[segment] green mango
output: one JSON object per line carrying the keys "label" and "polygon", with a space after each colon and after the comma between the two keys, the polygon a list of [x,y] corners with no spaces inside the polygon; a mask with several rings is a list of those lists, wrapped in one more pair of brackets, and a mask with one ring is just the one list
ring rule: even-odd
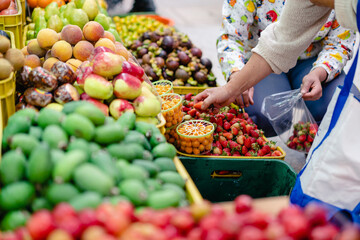
{"label": "green mango", "polygon": [[136,143],[140,144],[147,150],[151,150],[151,146],[149,142],[146,137],[142,134],[136,131],[130,131],[126,136],[124,140],[123,139],[123,143]]}
{"label": "green mango", "polygon": [[48,108],[42,108],[39,113],[38,117],[37,118],[37,124],[44,129],[48,126],[51,125],[60,125],[62,121],[65,117],[65,114],[56,110]]}
{"label": "green mango", "polygon": [[41,143],[35,148],[34,148],[30,155],[27,168],[27,176],[30,182],[35,183],[44,183],[50,178],[53,164],[52,164],[49,145],[45,143]]}
{"label": "green mango", "polygon": [[104,114],[99,108],[92,104],[83,104],[85,105],[80,105],[76,108],[74,112],[86,117],[93,122],[93,124],[97,126],[105,124],[104,123],[106,118]]}
{"label": "green mango", "polygon": [[62,183],[70,181],[72,179],[75,169],[81,164],[87,161],[88,157],[87,153],[86,153],[81,150],[76,149],[68,152],[59,160],[56,163],[54,167],[53,174],[53,180],[57,183]]}
{"label": "green mango", "polygon": [[123,179],[135,179],[144,180],[148,178],[149,178],[149,172],[142,166],[133,164],[122,168],[121,171],[121,175]]}
{"label": "green mango", "polygon": [[113,179],[118,180],[119,180],[121,175],[117,168],[116,163],[112,158],[110,154],[106,151],[101,150],[92,154],[91,157],[90,162],[94,164],[98,167],[108,175],[112,177]]}
{"label": "green mango", "polygon": [[2,156],[2,158],[0,168],[0,176],[1,182],[3,185],[7,185],[14,182],[20,181],[24,177],[25,173],[26,158],[25,157],[21,151],[12,150],[7,152]]}
{"label": "green mango", "polygon": [[1,229],[4,231],[11,231],[15,230],[20,227],[25,226],[26,223],[30,216],[29,212],[25,211],[11,211],[13,212],[9,212],[4,216],[2,221],[1,222]]}
{"label": "green mango", "polygon": [[123,181],[122,181],[119,186],[121,194],[125,196],[130,199],[133,204],[137,206],[140,206],[145,204],[148,198],[148,192],[146,187],[142,181],[138,179],[127,179]]}
{"label": "green mango", "polygon": [[42,136],[42,140],[47,143],[48,143],[51,148],[53,149],[57,149],[57,148],[61,149],[65,149],[68,143],[68,137],[66,133],[60,126],[56,125],[50,125],[45,128]]}
{"label": "green mango", "polygon": [[108,152],[115,158],[120,159],[124,159],[128,161],[131,161],[135,159],[143,159],[145,150],[142,146],[136,143],[132,143],[126,144],[127,143],[122,143],[120,144],[112,144],[107,147]]}
{"label": "green mango", "polygon": [[165,190],[161,190],[150,193],[149,197],[147,202],[148,206],[154,209],[161,209],[171,207],[175,207],[179,205],[181,198],[180,194],[175,190],[171,189],[163,189]]}
{"label": "green mango", "polygon": [[76,113],[71,113],[73,114],[68,115],[62,123],[62,126],[65,131],[70,135],[80,138],[82,138],[88,141],[92,139],[95,133],[95,127],[93,123],[87,118],[81,115]]}
{"label": "green mango", "polygon": [[45,15],[44,15],[47,22],[49,20],[51,16],[55,15],[59,15],[60,13],[58,6],[56,2],[54,2],[50,3],[47,7],[46,5],[45,11]]}
{"label": "green mango", "polygon": [[37,126],[31,126],[29,130],[29,135],[30,135],[34,137],[39,140],[41,140],[43,132],[42,128]]}
{"label": "green mango", "polygon": [[166,143],[160,143],[152,149],[152,153],[155,158],[166,157],[172,159],[176,156],[176,149],[172,144]]}
{"label": "green mango", "polygon": [[37,198],[32,202],[31,207],[32,211],[34,212],[44,209],[51,210],[53,207],[52,206],[47,199],[43,198]]}
{"label": "green mango", "polygon": [[107,16],[101,13],[97,14],[97,15],[94,20],[95,21],[99,23],[103,26],[104,30],[108,30],[110,26],[110,23]]}
{"label": "green mango", "polygon": [[61,184],[51,184],[47,190],[46,193],[46,199],[51,203],[54,205],[58,204],[61,202],[67,202],[69,201],[78,195],[79,195],[79,190],[73,185],[69,183],[65,183]]}
{"label": "green mango", "polygon": [[160,171],[172,171],[176,172],[177,170],[175,165],[172,159],[168,158],[158,158],[154,160],[154,162],[160,169]]}
{"label": "green mango", "polygon": [[39,141],[34,137],[30,135],[22,133],[17,133],[19,134],[16,134],[9,139],[10,147],[11,149],[15,149],[19,148],[26,156],[29,156],[33,150],[38,144],[39,146]]}
{"label": "green mango", "polygon": [[129,130],[133,130],[135,128],[136,116],[134,112],[126,111],[128,112],[123,113],[117,120],[116,122],[120,125],[127,128]]}
{"label": "green mango", "polygon": [[22,209],[28,206],[35,195],[35,190],[34,185],[28,182],[23,181],[21,182],[16,182],[8,185],[2,188],[0,194],[0,209],[3,210],[8,211]]}
{"label": "green mango", "polygon": [[105,125],[97,127],[95,131],[95,134],[94,141],[100,144],[106,145],[114,143],[118,143],[124,139],[127,132],[126,128],[117,124],[112,124],[110,125]]}
{"label": "green mango", "polygon": [[157,175],[157,179],[161,181],[163,183],[169,183],[177,185],[182,188],[184,188],[185,184],[185,180],[181,177],[179,173],[171,171],[163,171],[165,172],[161,172]]}
{"label": "green mango", "polygon": [[47,28],[53,29],[55,31],[59,33],[59,31],[60,33],[63,27],[63,23],[59,15],[52,15],[49,19],[47,23]]}
{"label": "green mango", "polygon": [[88,208],[95,208],[102,203],[102,196],[99,194],[95,192],[85,192],[78,195],[69,201],[69,204],[73,206],[76,211],[79,211]]}

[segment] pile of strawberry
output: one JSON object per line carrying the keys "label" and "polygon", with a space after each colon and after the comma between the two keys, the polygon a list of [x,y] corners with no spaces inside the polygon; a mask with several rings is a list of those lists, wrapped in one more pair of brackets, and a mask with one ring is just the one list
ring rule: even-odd
{"label": "pile of strawberry", "polygon": [[300,121],[292,126],[294,127],[293,134],[289,139],[287,142],[287,146],[292,149],[294,149],[298,151],[302,151],[309,152],[310,149],[318,129],[318,125],[315,123],[306,122],[306,123]]}
{"label": "pile of strawberry", "polygon": [[217,112],[212,109],[201,110],[202,101],[195,104],[193,100],[194,96],[190,93],[190,94],[185,95],[182,110],[185,113],[184,120],[197,119],[210,121],[215,126],[213,146],[209,155],[222,156],[281,156],[282,154],[278,149],[274,141],[266,141],[263,136],[263,131],[257,128],[257,126],[247,114],[242,112],[236,106],[224,107]]}

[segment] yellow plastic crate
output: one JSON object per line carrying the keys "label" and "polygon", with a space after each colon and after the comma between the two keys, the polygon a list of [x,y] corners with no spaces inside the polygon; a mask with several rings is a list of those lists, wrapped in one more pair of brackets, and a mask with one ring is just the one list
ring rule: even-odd
{"label": "yellow plastic crate", "polygon": [[[1,103],[0,107],[1,121],[0,125],[1,127],[5,127],[7,123],[8,119],[15,111],[15,89],[16,91],[15,82],[15,73],[11,73],[11,74],[8,79],[0,80],[0,103]],[[10,36],[11,42],[11,47],[15,49],[15,44],[14,35],[13,33],[9,31],[4,31]]]}
{"label": "yellow plastic crate", "polygon": [[18,13],[14,15],[4,15],[0,16],[0,30],[3,30],[10,31],[14,34],[15,40],[15,44],[16,48],[22,48],[23,46],[23,32],[22,25],[23,27],[22,14],[23,11],[20,0],[16,0],[17,10],[18,8]]}
{"label": "yellow plastic crate", "polygon": [[164,136],[166,130],[165,127],[166,121],[163,115],[160,113],[158,116],[158,117],[160,121],[160,122],[157,126],[157,127]]}
{"label": "yellow plastic crate", "polygon": [[173,87],[174,93],[176,93],[184,95],[190,93],[194,94],[198,94],[207,89],[211,87],[185,87],[175,86]]}
{"label": "yellow plastic crate", "polygon": [[[208,158],[227,159],[251,159],[256,160],[267,159],[271,159],[284,160],[286,155],[286,153],[282,148],[278,146],[277,149],[278,150],[282,153],[280,156],[260,156],[256,157],[242,156],[222,156],[204,155],[198,155],[188,154],[178,151],[177,150],[178,155],[195,158]],[[264,136],[264,138],[267,142],[269,140]]]}
{"label": "yellow plastic crate", "polygon": [[27,0],[19,0],[21,1],[22,13],[22,22],[24,26],[26,23],[26,12],[27,14],[26,3],[25,5],[26,1]]}
{"label": "yellow plastic crate", "polygon": [[196,203],[194,204],[201,203],[203,200],[203,198],[195,184],[191,177],[187,171],[183,164],[177,156],[173,159],[173,160],[176,167],[177,171],[185,180],[185,186],[187,195],[190,202],[191,203]]}

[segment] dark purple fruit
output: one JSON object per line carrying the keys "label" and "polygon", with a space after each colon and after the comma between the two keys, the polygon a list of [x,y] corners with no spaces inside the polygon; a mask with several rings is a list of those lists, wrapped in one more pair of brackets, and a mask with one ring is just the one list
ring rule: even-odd
{"label": "dark purple fruit", "polygon": [[151,58],[149,54],[146,54],[142,56],[142,60],[143,64],[150,64],[150,60]]}
{"label": "dark purple fruit", "polygon": [[200,71],[199,71],[195,73],[194,76],[195,80],[199,81],[198,82],[198,83],[202,83],[201,84],[206,82],[207,80],[207,75]]}
{"label": "dark purple fruit", "polygon": [[175,60],[171,59],[167,59],[166,61],[166,65],[169,70],[175,71],[179,66],[179,62]]}
{"label": "dark purple fruit", "polygon": [[152,32],[148,35],[150,35],[150,39],[152,42],[156,42],[160,39],[160,35],[155,32]]}
{"label": "dark purple fruit", "polygon": [[137,40],[135,40],[131,45],[131,50],[136,51],[138,47],[141,47],[143,45],[141,41]]}
{"label": "dark purple fruit", "polygon": [[185,41],[182,41],[180,44],[181,47],[186,47],[184,48],[190,49],[192,46],[192,42],[189,40]]}
{"label": "dark purple fruit", "polygon": [[148,53],[148,49],[147,48],[143,48],[139,50],[137,54],[138,58],[140,58],[144,55]]}
{"label": "dark purple fruit", "polygon": [[181,64],[183,65],[187,65],[191,60],[191,59],[185,52],[181,51],[178,52],[178,57],[180,61]]}
{"label": "dark purple fruit", "polygon": [[188,73],[184,70],[179,68],[179,69],[176,70],[175,74],[175,78],[177,79],[181,79],[185,81],[187,81],[189,78],[190,77]]}
{"label": "dark purple fruit", "polygon": [[208,85],[211,87],[215,87],[216,85],[216,81],[214,80],[212,81],[208,81]]}
{"label": "dark purple fruit", "polygon": [[163,76],[165,80],[173,80],[173,76],[168,75],[166,71],[166,70],[165,66],[162,70],[162,76]]}
{"label": "dark purple fruit", "polygon": [[163,68],[165,64],[165,63],[164,59],[160,57],[156,57],[155,60],[156,63],[159,68]]}
{"label": "dark purple fruit", "polygon": [[202,65],[203,65],[209,70],[207,71],[211,71],[212,67],[212,65],[211,61],[207,58],[201,58],[201,61],[200,61]]}
{"label": "dark purple fruit", "polygon": [[166,51],[162,50],[161,50],[158,56],[159,57],[161,57],[165,59],[167,56],[167,55]]}
{"label": "dark purple fruit", "polygon": [[173,49],[174,39],[170,36],[165,36],[163,39],[161,46],[166,52],[171,52]]}
{"label": "dark purple fruit", "polygon": [[201,58],[202,56],[202,51],[198,48],[196,47],[194,47],[190,49],[191,54],[196,57]]}
{"label": "dark purple fruit", "polygon": [[150,33],[148,32],[146,32],[142,35],[141,40],[143,41],[147,39],[150,39]]}
{"label": "dark purple fruit", "polygon": [[159,47],[157,43],[153,42],[149,44],[149,50],[151,48],[156,49],[160,48]]}
{"label": "dark purple fruit", "polygon": [[147,65],[144,69],[147,76],[151,77],[152,82],[153,81],[157,81],[159,78],[156,74],[152,68],[153,67],[148,66]]}

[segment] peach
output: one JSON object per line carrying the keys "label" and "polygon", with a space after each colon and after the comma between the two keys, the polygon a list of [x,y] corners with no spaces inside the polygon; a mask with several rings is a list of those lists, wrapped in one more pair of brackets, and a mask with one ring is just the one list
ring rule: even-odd
{"label": "peach", "polygon": [[131,55],[129,51],[119,42],[115,42],[115,53],[122,56],[127,60],[129,59]]}
{"label": "peach", "polygon": [[52,48],[51,51],[52,56],[57,58],[62,61],[65,62],[72,57],[72,49],[71,45],[67,42],[63,40],[62,40],[55,43]]}
{"label": "peach", "polygon": [[46,49],[41,48],[38,43],[37,39],[32,39],[34,40],[29,41],[27,48],[28,53],[30,54],[34,54],[38,56],[39,58],[44,57],[46,53]]}
{"label": "peach", "polygon": [[61,39],[64,40],[70,44],[73,45],[77,44],[77,43],[83,39],[83,35],[82,31],[80,27],[75,25],[67,25],[62,29],[61,34]]}
{"label": "peach", "polygon": [[104,29],[100,23],[93,21],[89,21],[91,22],[86,23],[84,27],[83,28],[83,32],[85,39],[89,41],[96,42],[101,38],[104,36]]}
{"label": "peach", "polygon": [[89,58],[91,54],[94,49],[94,47],[90,42],[86,41],[80,41],[74,46],[73,50],[73,54],[75,58],[81,61],[85,61]]}
{"label": "peach", "polygon": [[107,31],[104,31],[104,35],[103,38],[105,38],[110,39],[114,44],[116,40],[114,36],[111,32]]}
{"label": "peach", "polygon": [[57,32],[51,29],[47,28],[40,30],[37,36],[37,40],[40,47],[46,49],[48,49],[52,47],[59,39]]}
{"label": "peach", "polygon": [[50,71],[52,67],[55,63],[59,61],[57,58],[51,57],[46,60],[45,61],[43,65],[43,68],[49,71]]}
{"label": "peach", "polygon": [[115,45],[110,39],[106,38],[101,38],[96,42],[95,46],[96,47],[94,48],[99,47],[101,46],[106,47],[115,52]]}
{"label": "peach", "polygon": [[77,59],[72,58],[70,59],[65,63],[67,64],[72,68],[75,73],[78,68],[82,63],[83,62]]}
{"label": "peach", "polygon": [[31,68],[40,67],[41,67],[41,62],[38,56],[34,54],[29,54],[31,55],[26,55],[25,57],[25,61],[24,66],[27,66]]}
{"label": "peach", "polygon": [[26,46],[21,49],[21,50],[24,55],[24,56],[29,55],[27,48],[27,46]]}

